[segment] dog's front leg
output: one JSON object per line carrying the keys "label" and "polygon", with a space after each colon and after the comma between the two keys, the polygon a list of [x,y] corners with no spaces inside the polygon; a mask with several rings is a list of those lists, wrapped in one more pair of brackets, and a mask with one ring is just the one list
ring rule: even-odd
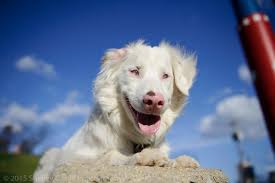
{"label": "dog's front leg", "polygon": [[170,161],[166,154],[165,154],[158,149],[154,148],[145,148],[147,149],[143,149],[141,152],[130,155],[125,155],[119,152],[120,151],[113,150],[106,153],[101,158],[96,161],[99,163],[107,163],[111,165],[126,165],[153,166],[161,166],[159,167],[169,166]]}
{"label": "dog's front leg", "polygon": [[113,150],[109,151],[105,153],[104,154],[101,158],[97,159],[96,163],[105,163],[111,165],[128,165],[131,158],[131,156],[129,156],[125,155],[120,152],[116,150]]}
{"label": "dog's front leg", "polygon": [[147,148],[145,149],[144,149],[140,152],[135,154],[129,159],[128,164],[132,165],[149,166],[157,166],[161,167],[172,166],[171,163],[173,163],[168,157],[167,155],[158,149],[156,148]]}
{"label": "dog's front leg", "polygon": [[197,168],[200,166],[198,162],[196,160],[189,156],[183,155],[185,156],[180,156],[174,160],[172,159],[170,159],[158,149],[148,148],[146,149],[145,149],[139,153],[134,154],[131,158],[129,162],[129,164],[135,165],[148,166],[170,167],[183,168]]}
{"label": "dog's front leg", "polygon": [[177,158],[174,160],[168,158],[168,156],[159,149],[155,148],[145,148],[147,149],[143,149],[141,152],[131,155],[125,155],[115,150],[110,151],[103,156],[103,158],[100,158],[97,162],[103,163],[107,163],[111,165],[131,165],[136,166],[134,165],[143,166],[150,166],[167,167],[188,168],[196,168],[200,166],[198,162],[194,159],[188,156],[181,156]]}

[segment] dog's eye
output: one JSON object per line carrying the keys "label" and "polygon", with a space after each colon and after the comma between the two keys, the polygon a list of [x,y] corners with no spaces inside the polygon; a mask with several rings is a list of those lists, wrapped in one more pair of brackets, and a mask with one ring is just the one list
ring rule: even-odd
{"label": "dog's eye", "polygon": [[169,75],[165,73],[164,75],[163,73],[162,79],[166,79],[170,76]]}
{"label": "dog's eye", "polygon": [[139,76],[139,70],[137,69],[134,69],[130,70],[130,73],[135,74],[133,75]]}

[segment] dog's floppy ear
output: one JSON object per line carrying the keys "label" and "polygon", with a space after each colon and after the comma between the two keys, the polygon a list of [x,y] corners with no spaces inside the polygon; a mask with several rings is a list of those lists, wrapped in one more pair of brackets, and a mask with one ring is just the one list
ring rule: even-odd
{"label": "dog's floppy ear", "polygon": [[111,61],[115,62],[123,60],[126,57],[127,53],[127,49],[125,48],[122,48],[118,49],[111,49],[107,50],[102,58],[102,62],[103,64],[107,62]]}
{"label": "dog's floppy ear", "polygon": [[173,68],[174,77],[176,86],[179,90],[182,93],[187,96],[189,95],[189,90],[191,87],[193,83],[195,75],[196,75],[196,57],[192,56],[187,56],[189,57],[183,57],[179,59],[174,59],[172,64]]}
{"label": "dog's floppy ear", "polygon": [[161,43],[160,47],[165,47],[169,52],[171,57],[172,63],[173,72],[174,76],[175,84],[177,88],[180,92],[186,96],[190,95],[189,94],[189,90],[191,87],[193,83],[193,81],[196,75],[196,56],[192,54],[193,55],[189,55],[185,53],[178,47],[174,47],[167,43]]}

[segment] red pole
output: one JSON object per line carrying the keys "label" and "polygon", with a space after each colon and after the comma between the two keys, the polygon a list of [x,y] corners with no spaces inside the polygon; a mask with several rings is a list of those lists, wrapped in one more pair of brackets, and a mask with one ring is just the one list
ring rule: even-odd
{"label": "red pole", "polygon": [[252,0],[233,0],[233,4],[239,19],[239,32],[241,40],[243,47],[252,76],[264,115],[266,124],[273,147],[273,151],[275,151],[275,46],[274,39],[275,39],[270,22],[268,16],[258,10],[258,6],[255,10],[255,7],[258,5]]}

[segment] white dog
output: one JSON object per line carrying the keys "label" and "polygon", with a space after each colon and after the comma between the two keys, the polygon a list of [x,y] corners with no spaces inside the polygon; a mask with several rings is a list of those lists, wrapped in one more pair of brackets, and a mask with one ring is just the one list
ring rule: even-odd
{"label": "white dog", "polygon": [[106,159],[108,164],[117,165],[130,165],[198,167],[199,165],[195,160],[187,156],[182,156],[174,160],[168,159],[169,148],[165,141],[165,135],[173,123],[175,119],[180,113],[184,105],[194,78],[196,74],[196,60],[195,56],[186,54],[182,50],[167,43],[163,42],[158,46],[152,47],[143,43],[143,41],[138,41],[128,45],[125,48],[108,50],[103,57],[101,70],[94,83],[94,89],[95,107],[90,118],[66,144],[62,149],[51,149],[42,157],[34,176],[34,182],[45,182],[45,177],[48,177],[57,165],[75,160],[91,160]]}

